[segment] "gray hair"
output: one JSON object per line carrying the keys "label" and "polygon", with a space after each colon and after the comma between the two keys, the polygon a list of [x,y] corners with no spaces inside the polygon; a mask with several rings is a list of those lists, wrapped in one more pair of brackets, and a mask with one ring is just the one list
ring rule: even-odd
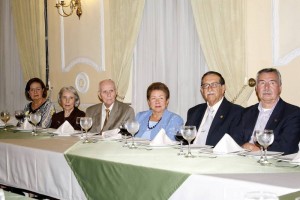
{"label": "gray hair", "polygon": [[276,69],[274,68],[265,68],[261,70],[257,73],[256,80],[257,83],[258,81],[258,77],[263,73],[275,73],[277,76],[278,77],[280,86],[282,85],[282,81],[280,72]]}
{"label": "gray hair", "polygon": [[70,86],[69,87],[65,87],[61,88],[61,90],[59,92],[58,98],[58,102],[61,106],[61,100],[62,94],[66,91],[73,93],[75,97],[75,107],[78,107],[80,104],[80,98],[78,94],[76,89],[74,87]]}

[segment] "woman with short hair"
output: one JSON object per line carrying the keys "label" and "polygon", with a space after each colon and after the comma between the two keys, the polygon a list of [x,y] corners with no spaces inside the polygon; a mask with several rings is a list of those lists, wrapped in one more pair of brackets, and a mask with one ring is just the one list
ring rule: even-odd
{"label": "woman with short hair", "polygon": [[78,94],[75,88],[71,86],[67,87],[65,87],[61,88],[61,89],[58,96],[58,101],[59,105],[64,109],[62,111],[57,113],[53,114],[52,119],[51,128],[58,128],[66,121],[67,121],[72,125],[75,130],[79,130],[81,129],[80,124],[76,124],[76,118],[79,117],[85,117],[85,113],[77,108],[80,104],[80,99]]}

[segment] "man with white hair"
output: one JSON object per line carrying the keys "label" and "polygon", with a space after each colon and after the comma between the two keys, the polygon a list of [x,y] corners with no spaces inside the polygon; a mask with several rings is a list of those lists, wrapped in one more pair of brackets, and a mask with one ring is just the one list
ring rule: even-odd
{"label": "man with white hair", "polygon": [[91,131],[92,132],[102,133],[103,131],[110,130],[118,128],[128,120],[134,120],[135,116],[133,108],[126,104],[116,100],[117,95],[116,88],[114,81],[110,79],[105,79],[107,80],[102,80],[99,84],[99,88],[98,95],[102,103],[97,104],[89,107],[86,111],[86,117],[92,117],[93,123]]}

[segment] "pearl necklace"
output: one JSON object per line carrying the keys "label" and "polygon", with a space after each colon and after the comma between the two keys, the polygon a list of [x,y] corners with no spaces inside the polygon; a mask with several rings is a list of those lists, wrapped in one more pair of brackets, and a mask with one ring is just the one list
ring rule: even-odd
{"label": "pearl necklace", "polygon": [[153,129],[157,126],[160,121],[161,121],[162,117],[161,117],[155,125],[151,127],[149,125],[150,120],[151,116],[150,115],[147,126],[149,130]]}

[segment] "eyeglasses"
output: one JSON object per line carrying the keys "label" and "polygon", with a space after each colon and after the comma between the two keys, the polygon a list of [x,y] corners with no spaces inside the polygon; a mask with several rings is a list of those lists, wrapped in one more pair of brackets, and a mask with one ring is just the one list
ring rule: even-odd
{"label": "eyeglasses", "polygon": [[204,89],[208,89],[209,87],[214,88],[218,87],[218,86],[222,84],[218,82],[214,82],[212,83],[205,83],[201,85],[201,88]]}

